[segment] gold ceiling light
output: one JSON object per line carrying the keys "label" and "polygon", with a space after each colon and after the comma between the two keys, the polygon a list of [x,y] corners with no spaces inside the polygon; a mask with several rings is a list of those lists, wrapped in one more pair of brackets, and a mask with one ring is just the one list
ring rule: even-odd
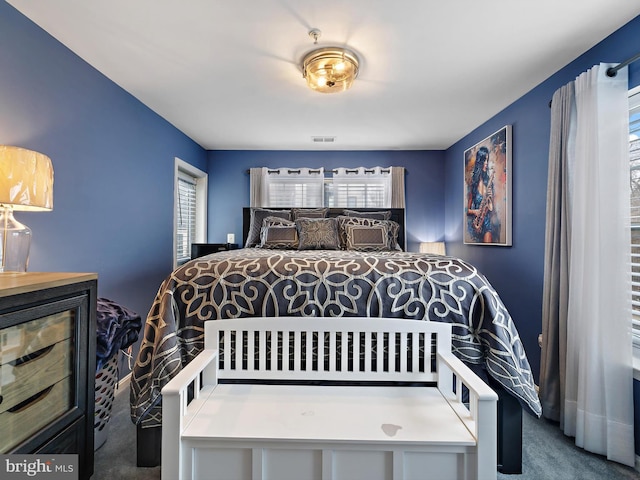
{"label": "gold ceiling light", "polygon": [[[359,62],[357,56],[351,51],[345,48],[337,47],[326,47],[313,50],[303,57],[302,65],[303,77],[307,80],[307,85],[313,90],[322,93],[335,93],[344,91],[350,88],[354,80],[358,76]],[[314,39],[314,44],[317,44],[317,39],[320,37],[321,31],[314,29],[309,32],[309,36]]]}

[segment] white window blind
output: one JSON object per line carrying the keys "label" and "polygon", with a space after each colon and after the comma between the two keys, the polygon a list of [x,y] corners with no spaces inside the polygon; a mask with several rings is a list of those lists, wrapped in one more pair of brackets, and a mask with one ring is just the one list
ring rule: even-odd
{"label": "white window blind", "polygon": [[190,255],[191,243],[196,242],[196,179],[187,175],[183,172],[180,172],[177,181],[176,223],[176,258],[178,265],[182,264],[190,259]]}
{"label": "white window blind", "polygon": [[640,345],[640,88],[636,88],[631,92],[629,116],[630,138],[629,148],[630,156],[631,202],[631,252],[632,257],[631,261],[632,277],[632,321],[634,336],[634,342]]}

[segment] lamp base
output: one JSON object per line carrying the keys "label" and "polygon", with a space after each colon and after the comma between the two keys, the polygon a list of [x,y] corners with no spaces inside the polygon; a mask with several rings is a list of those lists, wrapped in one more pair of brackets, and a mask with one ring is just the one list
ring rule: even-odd
{"label": "lamp base", "polygon": [[12,208],[0,206],[0,273],[5,272],[26,272],[28,264],[31,239],[31,230],[26,226],[15,220]]}

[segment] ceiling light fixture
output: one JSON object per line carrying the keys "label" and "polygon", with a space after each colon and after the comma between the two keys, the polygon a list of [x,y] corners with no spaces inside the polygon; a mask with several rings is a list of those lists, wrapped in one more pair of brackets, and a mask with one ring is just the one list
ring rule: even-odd
{"label": "ceiling light fixture", "polygon": [[[354,80],[358,76],[359,61],[355,53],[345,48],[337,47],[326,47],[313,50],[303,58],[302,65],[303,76],[306,80],[309,87],[313,90],[322,93],[335,93],[344,91],[350,88]],[[314,45],[317,41],[321,34],[320,30],[312,29],[308,35],[314,39]]]}

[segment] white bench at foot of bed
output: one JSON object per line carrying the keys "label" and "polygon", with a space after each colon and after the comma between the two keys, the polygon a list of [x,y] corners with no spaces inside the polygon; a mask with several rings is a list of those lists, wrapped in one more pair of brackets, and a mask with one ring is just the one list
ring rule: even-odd
{"label": "white bench at foot of bed", "polygon": [[[412,320],[344,317],[336,318],[277,317],[206,321],[205,326],[205,350],[163,388],[162,479],[304,480],[445,479],[496,479],[496,394],[451,353],[451,333],[449,324]],[[189,385],[194,386],[194,400],[187,402]],[[468,390],[469,403],[462,403],[462,392]]]}

